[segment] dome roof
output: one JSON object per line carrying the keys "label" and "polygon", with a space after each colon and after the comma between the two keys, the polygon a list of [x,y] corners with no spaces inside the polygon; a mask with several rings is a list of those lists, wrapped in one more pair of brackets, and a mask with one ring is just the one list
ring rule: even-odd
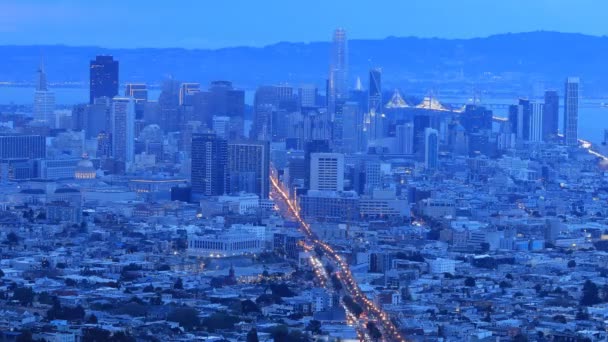
{"label": "dome roof", "polygon": [[93,164],[89,159],[83,158],[83,159],[79,161],[76,167],[74,177],[77,179],[92,179],[96,178],[96,170]]}

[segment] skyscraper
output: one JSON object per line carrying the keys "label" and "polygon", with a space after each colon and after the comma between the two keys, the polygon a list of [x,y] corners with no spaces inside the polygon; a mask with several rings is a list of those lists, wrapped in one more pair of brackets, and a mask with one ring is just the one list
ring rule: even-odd
{"label": "skyscraper", "polygon": [[564,143],[568,146],[578,146],[578,118],[579,86],[580,81],[578,77],[569,77],[566,81],[565,85],[564,102],[564,127],[563,131],[564,135]]}
{"label": "skyscraper", "polygon": [[415,134],[414,129],[414,125],[411,121],[401,125],[396,125],[396,131],[397,145],[396,152],[399,154],[403,154],[410,155],[414,153],[414,136]]}
{"label": "skyscraper", "polygon": [[332,114],[334,113],[336,104],[340,101],[345,101],[348,96],[348,52],[346,32],[343,28],[339,28],[334,31],[332,46],[329,77],[328,86],[328,111]]}
{"label": "skyscraper", "polygon": [[549,90],[545,92],[544,98],[543,119],[543,140],[548,141],[553,139],[557,136],[558,132],[559,116],[559,97],[557,91],[553,90]]}
{"label": "skyscraper", "polygon": [[383,111],[382,91],[381,82],[381,69],[378,68],[370,69],[369,78],[368,102],[369,128],[368,129],[370,140],[377,140],[383,138],[385,135],[385,123]]}
{"label": "skyscraper", "polygon": [[128,97],[133,97],[136,103],[140,102],[144,102],[148,100],[148,93],[147,86],[146,84],[131,83],[127,84],[126,83],[125,92],[125,96]]}
{"label": "skyscraper", "polygon": [[543,111],[544,105],[541,103],[530,103],[530,119],[528,139],[531,142],[543,142]]}
{"label": "skyscraper", "polygon": [[310,172],[310,190],[331,191],[342,191],[344,187],[344,155],[337,153],[312,153],[310,157],[311,159]]}
{"label": "skyscraper", "polygon": [[55,96],[53,92],[48,90],[46,75],[43,62],[41,61],[38,71],[38,77],[36,90],[34,95],[33,114],[34,120],[45,123],[53,127],[55,123],[54,120]]}
{"label": "skyscraper", "polygon": [[200,83],[181,83],[179,91],[179,106],[189,106],[193,105],[193,95],[200,92]]}
{"label": "skyscraper", "polygon": [[318,90],[317,90],[316,86],[312,85],[302,85],[298,90],[299,94],[300,106],[303,107],[315,107],[317,103]]}
{"label": "skyscraper", "polygon": [[228,179],[230,192],[238,192],[243,191],[256,194],[262,198],[268,198],[269,190],[269,142],[235,142],[228,144]]}
{"label": "skyscraper", "polygon": [[437,130],[430,128],[425,128],[425,155],[424,153],[425,161],[425,168],[430,169],[437,169],[438,165],[439,140],[439,135]]}
{"label": "skyscraper", "polygon": [[110,98],[118,95],[119,79],[119,65],[118,61],[115,61],[112,56],[97,56],[96,59],[90,62],[90,104],[94,103],[95,98],[104,96]]}
{"label": "skyscraper", "polygon": [[115,159],[124,162],[127,164],[134,162],[135,117],[135,108],[133,98],[127,97],[114,97],[112,101],[111,120],[112,154]]}
{"label": "skyscraper", "polygon": [[191,164],[191,173],[192,193],[196,196],[215,196],[224,194],[226,189],[227,148],[227,142],[217,137],[216,133],[200,133],[193,135],[192,139],[191,150],[192,163]]}

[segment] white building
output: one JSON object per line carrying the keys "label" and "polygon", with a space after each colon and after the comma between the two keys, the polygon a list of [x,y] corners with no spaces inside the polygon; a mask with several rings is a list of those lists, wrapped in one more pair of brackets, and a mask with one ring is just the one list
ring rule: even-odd
{"label": "white building", "polygon": [[266,227],[262,226],[242,225],[232,225],[229,229],[209,234],[188,236],[188,254],[213,257],[226,257],[261,253],[266,249],[268,238],[266,231]]}
{"label": "white building", "polygon": [[337,153],[311,153],[310,178],[310,190],[329,191],[342,191],[344,187],[344,155]]}
{"label": "white building", "polygon": [[218,196],[218,202],[227,204],[229,207],[229,211],[240,214],[245,214],[249,213],[254,212],[258,209],[260,205],[260,201],[259,197],[255,194],[245,193],[241,193],[236,195],[228,195]]}
{"label": "white building", "polygon": [[431,273],[436,274],[442,274],[447,273],[454,274],[455,272],[455,260],[449,259],[438,258],[438,259],[431,260],[427,263],[429,263],[429,269]]}

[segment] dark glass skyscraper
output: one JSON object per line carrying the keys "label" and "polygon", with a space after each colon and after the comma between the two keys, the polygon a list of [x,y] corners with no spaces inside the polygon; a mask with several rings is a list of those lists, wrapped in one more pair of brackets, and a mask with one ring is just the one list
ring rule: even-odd
{"label": "dark glass skyscraper", "polygon": [[557,91],[553,90],[549,90],[545,92],[544,99],[544,106],[542,127],[543,137],[543,141],[549,141],[553,139],[557,136],[558,131],[559,115],[559,97]]}
{"label": "dark glass skyscraper", "polygon": [[119,65],[118,61],[114,60],[112,56],[97,56],[96,59],[90,62],[90,104],[94,103],[95,98],[101,97],[106,96],[104,97],[112,98],[118,94],[119,80],[118,82]]}
{"label": "dark glass skyscraper", "polygon": [[227,167],[230,192],[239,192],[243,191],[256,194],[262,198],[268,198],[269,190],[269,142],[235,142],[228,144],[228,165]]}
{"label": "dark glass skyscraper", "polygon": [[217,137],[216,133],[203,133],[199,134],[194,134],[192,138],[191,156],[192,160],[191,167],[191,179],[193,195],[206,196],[215,196],[224,194],[226,189],[227,149],[227,142]]}

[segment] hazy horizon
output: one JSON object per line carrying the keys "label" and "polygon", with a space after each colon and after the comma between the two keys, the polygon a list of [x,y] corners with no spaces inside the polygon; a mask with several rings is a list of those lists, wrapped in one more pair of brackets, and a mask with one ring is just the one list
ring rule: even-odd
{"label": "hazy horizon", "polygon": [[372,3],[353,4],[344,0],[326,2],[318,0],[310,1],[296,10],[288,3],[276,0],[268,0],[253,2],[238,0],[219,2],[182,1],[178,7],[171,4],[151,4],[141,0],[122,2],[112,0],[96,3],[71,0],[8,0],[0,3],[0,45],[42,45],[101,46],[109,48],[141,47],[156,48],[169,48],[173,47],[213,49],[240,46],[264,46],[280,42],[305,42],[328,41],[334,28],[341,27],[346,29],[350,39],[381,39],[388,36],[457,39],[481,37],[504,33],[518,33],[542,30],[604,36],[608,34],[603,15],[608,5],[589,0],[575,2],[542,0],[533,1],[515,0],[507,2],[490,2],[482,0],[469,0],[456,2],[441,0],[403,2],[395,0],[383,0]]}

